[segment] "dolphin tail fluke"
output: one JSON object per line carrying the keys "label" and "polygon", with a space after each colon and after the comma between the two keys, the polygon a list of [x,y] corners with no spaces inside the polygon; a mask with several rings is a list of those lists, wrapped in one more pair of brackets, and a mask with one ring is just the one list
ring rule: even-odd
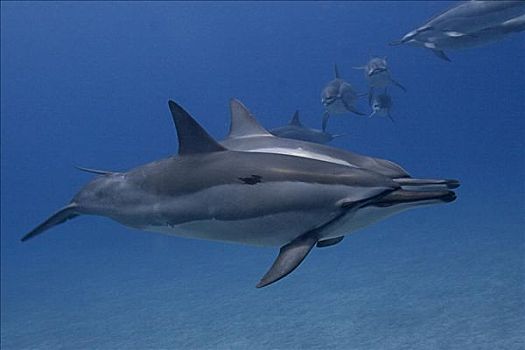
{"label": "dolphin tail fluke", "polygon": [[353,113],[361,116],[366,116],[366,114],[362,112],[361,112],[354,107],[353,106],[349,106],[348,110]]}
{"label": "dolphin tail fluke", "polygon": [[73,218],[79,215],[77,211],[77,206],[75,203],[71,203],[58,211],[51,216],[45,221],[36,227],[28,233],[21,238],[22,242],[26,241],[34,237],[55,226],[63,223],[68,220]]}
{"label": "dolphin tail fluke", "polygon": [[376,113],[375,109],[373,112],[372,110],[372,112],[368,117],[368,118],[372,118]]}
{"label": "dolphin tail fluke", "polygon": [[451,62],[450,58],[447,56],[443,50],[431,49],[431,50],[435,55],[441,59],[446,61]]}
{"label": "dolphin tail fluke", "polygon": [[261,288],[273,283],[281,279],[289,274],[299,266],[317,242],[318,240],[317,235],[304,235],[297,238],[291,242],[281,247],[279,254],[271,267],[256,286],[256,288]]}
{"label": "dolphin tail fluke", "polygon": [[457,189],[460,185],[459,181],[454,179],[429,179],[407,178],[399,178],[393,180],[403,187],[403,189],[408,190],[415,190],[420,191],[429,190],[433,190],[441,188],[444,189]]}

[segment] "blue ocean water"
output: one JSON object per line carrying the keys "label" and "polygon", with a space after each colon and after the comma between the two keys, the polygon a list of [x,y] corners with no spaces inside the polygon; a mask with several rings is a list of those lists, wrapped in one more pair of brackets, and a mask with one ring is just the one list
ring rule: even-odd
{"label": "blue ocean water", "polygon": [[[525,35],[518,34],[489,46],[449,53],[453,63],[444,62],[423,49],[387,45],[451,4],[440,2],[209,2],[187,3],[141,2],[1,2],[1,349],[523,349],[525,345],[525,109]],[[74,165],[122,171],[176,153],[177,141],[166,102],[171,98],[183,105],[214,137],[223,138],[229,127],[228,99],[235,96],[245,103],[267,128],[284,124],[298,108],[306,125],[321,127],[320,89],[333,77],[333,64],[338,63],[342,76],[363,93],[367,88],[361,72],[351,68],[365,64],[371,55],[387,56],[394,77],[409,89],[406,93],[393,88],[395,125],[385,118],[362,118],[352,115],[333,116],[328,127],[332,132],[350,134],[333,142],[335,146],[396,161],[416,177],[457,178],[462,182],[456,202],[406,212],[350,235],[336,247],[314,250],[294,273],[266,289],[253,288],[277,255],[277,250],[178,238],[137,231],[100,217],[83,217],[59,226],[30,242],[20,243],[19,238],[65,203],[93,176],[73,169]],[[358,106],[368,109],[363,98]]]}

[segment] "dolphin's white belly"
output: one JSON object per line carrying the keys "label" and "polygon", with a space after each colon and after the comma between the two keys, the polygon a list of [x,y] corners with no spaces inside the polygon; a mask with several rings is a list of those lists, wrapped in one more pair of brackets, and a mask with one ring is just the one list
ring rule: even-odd
{"label": "dolphin's white belly", "polygon": [[265,183],[263,178],[261,183],[254,184],[222,185],[185,195],[164,198],[152,197],[139,203],[135,202],[117,210],[111,215],[106,215],[126,225],[144,230],[164,233],[183,237],[269,246],[280,246],[289,242],[295,238],[334,219],[341,212],[340,201],[353,196],[367,195],[371,189],[338,185],[313,184],[298,182],[271,182]]}
{"label": "dolphin's white belly", "polygon": [[172,226],[147,226],[142,229],[157,232],[187,238],[222,241],[243,244],[262,246],[282,246],[319,225],[318,220],[312,220],[305,216],[303,212],[288,212],[241,220],[227,221],[214,219],[194,221]]}

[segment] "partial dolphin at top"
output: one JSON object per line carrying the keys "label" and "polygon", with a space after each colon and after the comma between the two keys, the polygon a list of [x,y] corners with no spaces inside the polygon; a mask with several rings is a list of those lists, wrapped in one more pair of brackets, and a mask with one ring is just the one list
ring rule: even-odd
{"label": "partial dolphin at top", "polygon": [[525,12],[525,1],[485,1],[473,0],[463,2],[436,16],[420,27],[406,34],[401,40],[391,43],[392,45],[407,44],[428,48],[439,57],[445,60],[450,61],[444,50],[458,49],[484,45],[501,39],[507,34],[525,30],[523,16]]}

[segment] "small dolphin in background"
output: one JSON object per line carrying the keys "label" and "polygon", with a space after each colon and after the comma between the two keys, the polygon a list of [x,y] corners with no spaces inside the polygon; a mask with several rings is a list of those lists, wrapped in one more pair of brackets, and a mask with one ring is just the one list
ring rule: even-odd
{"label": "small dolphin in background", "polygon": [[370,88],[368,96],[369,98],[369,102],[370,104],[373,97],[374,89],[383,89],[392,84],[398,87],[404,91],[407,91],[405,87],[391,77],[387,62],[386,57],[382,58],[378,57],[372,57],[369,61],[365,66],[359,67],[354,67],[354,69],[363,69],[364,71],[365,78],[368,82]]}
{"label": "small dolphin in background", "polygon": [[325,108],[322,125],[322,130],[325,132],[328,120],[331,114],[341,114],[351,112],[358,115],[366,115],[356,109],[355,104],[357,100],[360,96],[349,83],[341,79],[337,65],[335,63],[334,68],[335,78],[326,85],[321,94],[321,101]]}
{"label": "small dolphin in background", "polygon": [[330,142],[337,137],[344,136],[344,134],[338,135],[334,135],[324,131],[316,129],[309,128],[302,125],[299,118],[299,111],[296,111],[293,116],[292,120],[287,125],[269,130],[271,134],[280,137],[311,142],[322,144],[325,144]]}
{"label": "small dolphin in background", "polygon": [[374,96],[372,102],[371,101],[372,112],[369,116],[369,119],[375,115],[386,116],[394,123],[394,121],[390,113],[393,104],[391,96],[385,91],[385,93]]}
{"label": "small dolphin in background", "polygon": [[499,40],[509,33],[523,31],[524,29],[522,17],[525,13],[525,1],[468,1],[463,2],[436,16],[420,27],[406,34],[401,40],[391,43],[391,45],[407,44],[430,49],[435,55],[444,60],[451,61],[443,50],[465,48],[484,45],[491,42]]}

